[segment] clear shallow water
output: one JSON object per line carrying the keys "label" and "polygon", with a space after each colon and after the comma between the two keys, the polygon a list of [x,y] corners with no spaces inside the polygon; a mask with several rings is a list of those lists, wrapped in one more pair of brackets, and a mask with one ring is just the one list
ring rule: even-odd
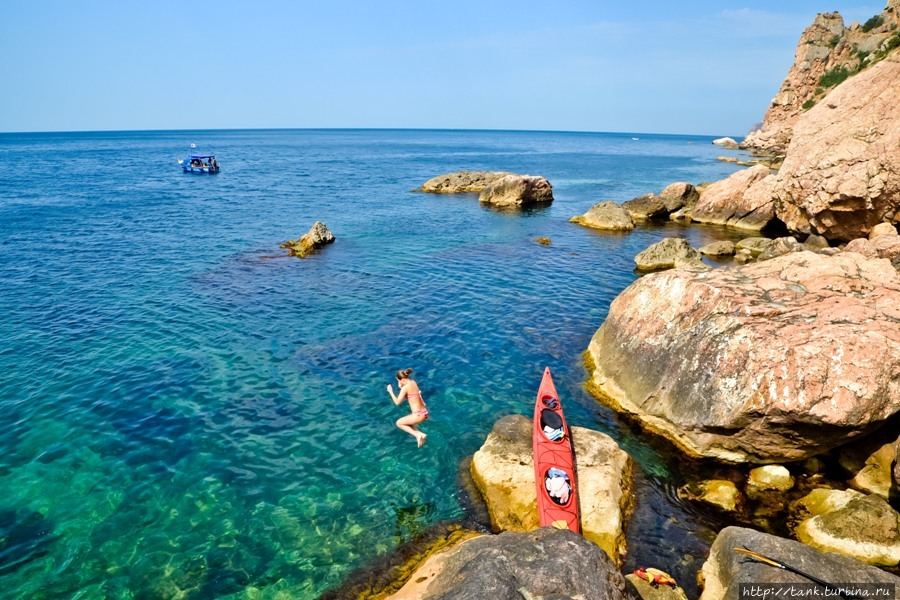
{"label": "clear shallow water", "polygon": [[[635,279],[633,255],[666,236],[686,236],[695,246],[736,235],[717,228],[642,227],[627,235],[601,234],[566,222],[603,199],[626,200],[680,180],[696,183],[724,178],[737,167],[714,159],[723,152],[706,137],[528,132],[281,130],[263,131],[0,134],[0,587],[15,596],[32,598],[245,597],[247,590],[310,599],[341,583],[347,574],[438,522],[466,517],[456,483],[459,462],[478,449],[497,418],[514,413],[529,414],[544,365],[551,366],[571,424],[606,431],[636,458],[642,469],[628,563],[671,560],[703,549],[714,522],[679,505],[672,492],[677,475],[665,450],[619,421],[585,392],[582,354],[615,296]],[[542,174],[552,182],[556,201],[546,209],[502,213],[479,205],[474,195],[442,196],[410,192],[435,175],[465,169]],[[412,366],[432,413],[423,450],[392,424],[405,410],[394,407],[384,389],[397,369]],[[304,234],[316,219],[326,222],[338,241],[305,260],[285,257],[278,244]],[[176,164],[192,143],[217,153],[223,171],[217,176],[183,175]],[[536,237],[551,237],[551,247],[536,244]]]}

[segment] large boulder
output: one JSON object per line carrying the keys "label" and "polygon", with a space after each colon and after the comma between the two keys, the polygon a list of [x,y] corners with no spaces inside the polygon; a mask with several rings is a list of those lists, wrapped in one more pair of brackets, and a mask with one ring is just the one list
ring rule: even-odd
{"label": "large boulder", "polygon": [[682,267],[704,267],[700,253],[690,245],[688,241],[682,238],[665,238],[642,251],[634,258],[637,269],[644,271],[654,271]]}
{"label": "large boulder", "polygon": [[775,180],[767,166],[757,165],[737,172],[725,179],[714,183],[703,190],[691,213],[691,218],[697,222],[723,225],[759,231],[771,222],[774,217],[774,192],[773,185]]}
{"label": "large boulder", "polygon": [[519,207],[537,204],[548,204],[553,201],[552,186],[546,178],[538,176],[509,174],[495,180],[482,190],[479,196],[479,202],[499,207]]}
{"label": "large boulder", "polygon": [[317,221],[306,234],[295,240],[290,240],[283,243],[280,247],[288,250],[289,255],[301,258],[305,258],[314,251],[326,245],[334,242],[335,238],[333,234],[323,222]]}
{"label": "large boulder", "polygon": [[492,600],[521,600],[525,598],[579,598],[601,600],[630,600],[624,578],[606,554],[593,543],[572,532],[545,527],[530,533],[503,533],[470,539],[443,553],[432,556],[413,574],[408,583],[395,594],[387,597],[393,600],[467,600],[488,597]]}
{"label": "large boulder", "polygon": [[846,252],[829,256],[806,251],[728,269],[698,272],[681,269],[646,275],[627,288],[612,302],[606,320],[591,339],[586,358],[593,363],[590,388],[614,409],[634,415],[648,430],[664,435],[691,455],[737,462],[773,463],[798,461],[829,450],[877,427],[900,410],[900,276],[887,261]]}
{"label": "large boulder", "polygon": [[[487,505],[493,529],[497,531],[527,532],[539,528],[532,451],[532,420],[520,415],[511,415],[497,421],[484,444],[474,455],[471,465],[472,477]],[[631,506],[630,499],[633,483],[633,461],[608,435],[574,426],[572,432],[576,461],[582,530],[584,537],[599,545],[617,563],[621,562],[625,552],[624,527]]]}
{"label": "large boulder", "polygon": [[[740,527],[727,527],[717,535],[700,575],[704,583],[700,600],[722,600],[749,597],[740,590],[747,592],[755,585],[761,598],[764,587],[769,590],[768,596],[775,598],[772,587],[785,585],[812,586],[812,582],[801,575],[760,562],[734,551],[734,548],[745,548],[809,574],[824,581],[837,584],[884,585],[884,589],[897,589],[900,585],[900,579],[880,569],[845,556],[822,552],[799,542]],[[824,589],[818,588],[819,595],[824,595]]]}
{"label": "large boulder", "polygon": [[418,191],[433,193],[479,193],[498,179],[512,174],[507,172],[468,171],[463,171],[440,175],[425,182]]}
{"label": "large boulder", "polygon": [[605,201],[596,204],[583,215],[572,217],[569,221],[590,228],[611,231],[630,231],[634,229],[634,220],[630,213],[621,206],[612,201]]}
{"label": "large boulder", "polygon": [[883,221],[900,223],[900,127],[896,126],[900,119],[900,55],[896,53],[849,79],[837,87],[821,101],[797,119],[784,162],[777,176],[776,191],[776,215],[793,231],[818,233],[831,240],[846,241],[867,236],[873,227]]}

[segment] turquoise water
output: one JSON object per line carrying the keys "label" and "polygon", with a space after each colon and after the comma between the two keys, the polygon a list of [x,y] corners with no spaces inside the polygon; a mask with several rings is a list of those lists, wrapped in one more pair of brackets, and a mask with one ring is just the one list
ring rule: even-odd
{"label": "turquoise water", "polygon": [[[275,130],[0,135],[0,587],[22,598],[244,598],[251,592],[311,599],[341,583],[350,571],[384,555],[436,522],[466,518],[457,483],[458,463],[478,448],[498,417],[530,412],[543,367],[551,366],[571,424],[606,431],[637,458],[643,470],[639,493],[647,498],[631,527],[632,561],[662,557],[706,542],[682,531],[673,538],[663,525],[682,510],[670,493],[671,467],[664,451],[618,420],[586,393],[581,355],[614,297],[635,279],[633,255],[665,236],[687,236],[695,246],[734,235],[718,229],[651,225],[627,235],[601,234],[566,222],[602,199],[626,200],[680,180],[696,183],[720,179],[737,168],[714,159],[723,152],[705,137],[527,132],[441,131]],[[552,182],[556,201],[548,208],[505,213],[480,206],[474,195],[440,196],[410,192],[434,175],[464,169],[542,174]],[[412,366],[432,413],[423,450],[392,424],[405,410],[394,406],[384,389],[396,370]],[[285,257],[278,244],[304,234],[317,219],[325,222],[338,241],[305,260]],[[176,163],[191,143],[216,152],[223,171],[217,176],[183,174]],[[551,237],[551,247],[536,244],[536,237]]]}

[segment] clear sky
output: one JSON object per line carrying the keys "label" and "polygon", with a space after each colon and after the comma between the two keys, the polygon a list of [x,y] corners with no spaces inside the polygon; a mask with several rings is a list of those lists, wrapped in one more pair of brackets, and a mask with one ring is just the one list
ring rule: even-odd
{"label": "clear sky", "polygon": [[415,0],[319,0],[191,1],[0,0],[0,131],[56,131],[253,128],[401,128],[500,129],[683,133],[742,136],[761,118],[791,66],[799,37],[817,13],[839,11],[847,24],[864,21],[883,10],[886,2],[856,2],[848,0],[719,0],[674,2],[670,0],[447,1]]}

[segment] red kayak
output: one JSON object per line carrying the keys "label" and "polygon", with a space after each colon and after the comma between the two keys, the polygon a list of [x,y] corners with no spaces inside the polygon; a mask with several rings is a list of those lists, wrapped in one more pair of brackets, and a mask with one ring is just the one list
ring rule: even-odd
{"label": "red kayak", "polygon": [[580,533],[580,525],[574,456],[569,429],[548,367],[544,372],[535,405],[533,435],[533,452],[539,521],[540,526],[551,526]]}

